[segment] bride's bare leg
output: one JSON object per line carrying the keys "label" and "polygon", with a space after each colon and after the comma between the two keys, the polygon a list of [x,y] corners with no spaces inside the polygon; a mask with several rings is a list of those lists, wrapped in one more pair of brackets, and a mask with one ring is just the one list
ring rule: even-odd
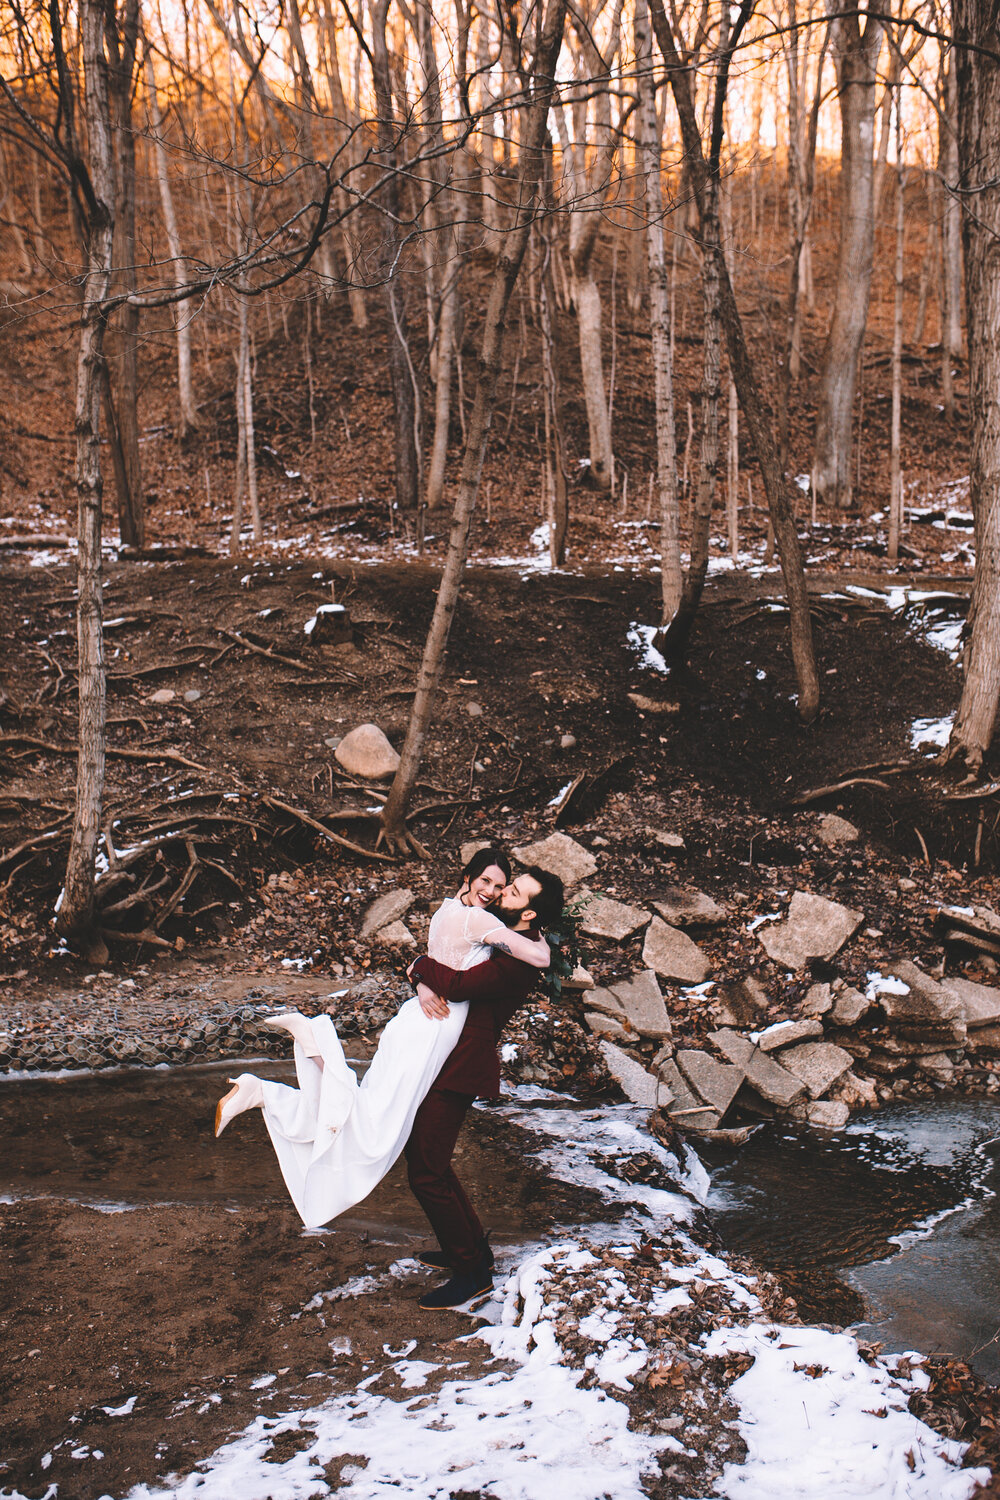
{"label": "bride's bare leg", "polygon": [[313,1059],[319,1067],[323,1067],[322,1053],[315,1039],[310,1019],[297,1012],[289,1012],[264,1018],[262,1024],[270,1029],[287,1031],[302,1049],[305,1055]]}

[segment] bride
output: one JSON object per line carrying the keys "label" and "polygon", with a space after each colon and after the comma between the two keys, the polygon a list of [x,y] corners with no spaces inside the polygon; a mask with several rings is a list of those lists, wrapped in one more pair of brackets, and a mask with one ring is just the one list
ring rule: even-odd
{"label": "bride", "polygon": [[[369,1194],[397,1160],[409,1136],[416,1112],[460,1036],[469,1002],[450,1003],[447,1019],[428,1018],[415,995],[406,1001],[385,1028],[371,1063],[361,1083],[348,1063],[330,1015],[310,1019],[294,1011],[266,1019],[265,1024],[292,1034],[298,1089],[243,1073],[216,1106],[215,1133],[218,1137],[237,1114],[260,1107],[289,1193],[306,1228],[319,1227],[341,1214]],[[428,955],[453,969],[467,969],[490,958],[490,940],[502,941],[513,956],[542,969],[550,964],[548,944],[513,931],[484,908],[501,893],[511,874],[507,857],[498,849],[483,849],[467,863],[458,895],[445,899],[429,923]]]}

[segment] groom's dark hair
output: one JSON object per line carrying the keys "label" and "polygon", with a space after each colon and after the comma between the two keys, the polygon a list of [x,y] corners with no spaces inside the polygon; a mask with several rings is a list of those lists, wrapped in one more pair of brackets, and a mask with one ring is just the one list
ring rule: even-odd
{"label": "groom's dark hair", "polygon": [[494,865],[501,869],[506,881],[509,884],[511,877],[511,867],[508,857],[501,849],[494,847],[487,847],[477,851],[466,864],[462,872],[464,882],[469,883],[482,874],[484,870]]}
{"label": "groom's dark hair", "polygon": [[524,872],[542,887],[537,895],[530,900],[529,907],[535,912],[535,924],[543,929],[557,920],[561,914],[564,902],[564,886],[560,878],[538,866],[528,866]]}

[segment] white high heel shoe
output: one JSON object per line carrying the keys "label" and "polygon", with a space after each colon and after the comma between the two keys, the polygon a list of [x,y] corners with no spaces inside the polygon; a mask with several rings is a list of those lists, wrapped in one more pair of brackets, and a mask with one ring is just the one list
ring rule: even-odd
{"label": "white high heel shoe", "polygon": [[228,1081],[235,1086],[217,1102],[215,1116],[215,1135],[217,1139],[229,1123],[239,1114],[263,1104],[263,1093],[260,1080],[250,1074],[244,1074]]}
{"label": "white high heel shoe", "polygon": [[287,1031],[308,1056],[316,1058],[322,1057],[316,1043],[310,1019],[295,1011],[264,1018],[261,1024],[270,1029]]}

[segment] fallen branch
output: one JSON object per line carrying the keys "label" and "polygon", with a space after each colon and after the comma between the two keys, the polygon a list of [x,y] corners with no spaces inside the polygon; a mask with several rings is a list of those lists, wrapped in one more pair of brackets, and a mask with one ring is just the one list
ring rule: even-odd
{"label": "fallen branch", "polygon": [[[107,758],[125,759],[140,762],[164,762],[181,765],[187,768],[208,773],[210,768],[191,760],[175,751],[165,750],[140,751],[113,747],[108,747],[105,752]],[[27,736],[17,735],[0,736],[0,745],[21,745],[59,755],[78,756],[78,746],[62,745]]]}
{"label": "fallen branch", "polygon": [[863,776],[855,776],[835,783],[811,789],[789,799],[789,806],[801,806],[824,798],[856,785],[864,785],[887,791],[892,790],[887,782],[879,778]]}
{"label": "fallen branch", "polygon": [[10,850],[0,854],[0,866],[11,863],[24,851],[36,849],[46,842],[55,838],[65,831],[66,826],[72,814],[68,813],[43,832],[24,841]]}
{"label": "fallen branch", "polygon": [[201,664],[204,660],[204,656],[200,654],[193,657],[157,663],[128,672],[108,673],[109,682],[152,676],[161,673],[185,668]]}
{"label": "fallen branch", "polygon": [[273,809],[286,813],[320,834],[333,843],[365,858],[387,863],[392,859],[390,855],[367,849],[332,832],[321,823],[303,811],[276,798],[264,797],[262,800]]}
{"label": "fallen branch", "polygon": [[247,650],[300,671],[310,672],[314,670],[313,666],[298,659],[281,654],[252,642],[238,632],[218,627],[219,634],[230,639],[236,644]]}

